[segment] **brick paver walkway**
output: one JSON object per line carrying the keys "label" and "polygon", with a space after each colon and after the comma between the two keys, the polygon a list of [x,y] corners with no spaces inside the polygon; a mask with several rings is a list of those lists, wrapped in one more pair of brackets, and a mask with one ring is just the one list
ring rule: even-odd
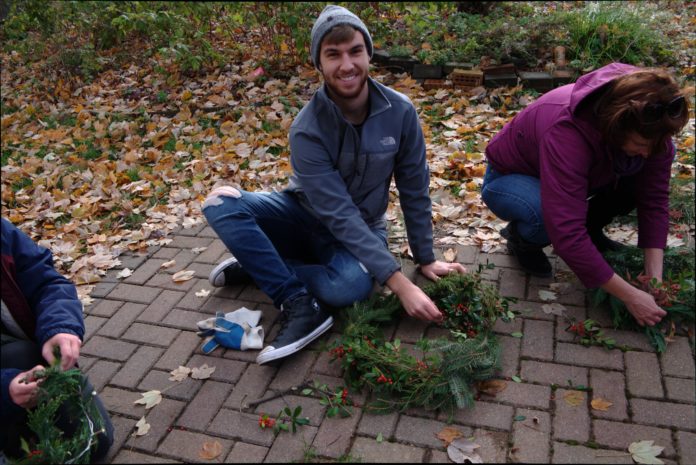
{"label": "brick paver walkway", "polygon": [[[274,367],[255,364],[256,351],[217,350],[206,357],[200,350],[201,340],[195,333],[195,323],[221,310],[227,312],[243,306],[262,310],[267,341],[274,336],[276,313],[268,298],[253,286],[211,290],[206,278],[216,263],[230,255],[209,227],[203,226],[176,232],[171,243],[142,255],[123,255],[121,265],[135,271],[129,278],[117,279],[115,269],[92,292],[94,303],[86,307],[86,335],[80,362],[112,414],[117,439],[107,460],[114,463],[205,462],[198,455],[204,442],[218,440],[223,452],[214,462],[277,462],[350,459],[366,462],[449,462],[445,447],[434,435],[447,425],[445,415],[416,408],[403,414],[373,415],[356,408],[351,418],[328,418],[318,399],[286,394],[290,406],[300,405],[312,422],[294,434],[282,433],[275,438],[271,431],[258,428],[259,412],[275,415],[284,404],[282,397],[249,410],[242,404],[314,379],[332,386],[342,385],[341,373],[325,352],[316,351],[317,343]],[[607,329],[617,342],[635,349],[627,352],[584,347],[573,342],[562,318],[542,312],[538,292],[553,281],[531,278],[517,270],[513,258],[504,254],[480,254],[475,247],[459,247],[458,259],[471,269],[487,259],[497,265],[485,275],[506,295],[520,298],[514,307],[524,313],[512,324],[498,323],[495,328],[502,346],[502,377],[518,376],[522,383],[508,382],[505,390],[494,397],[483,396],[471,410],[457,411],[452,424],[480,445],[479,453],[486,462],[633,463],[629,456],[621,455],[632,441],[651,440],[665,448],[661,457],[668,463],[696,463],[695,377],[693,352],[687,339],[679,336],[661,357],[652,350],[642,334]],[[570,315],[580,319],[590,317],[610,327],[606,312],[589,308],[583,290],[576,281],[571,291],[558,297]],[[169,372],[181,365],[195,367],[206,363],[217,368],[209,380],[187,379],[179,384],[168,381]],[[421,335],[436,334],[437,329],[406,318],[393,331],[405,343],[414,343]],[[590,386],[594,391],[575,408],[563,401],[570,384]],[[133,403],[144,390],[163,390],[164,401],[149,411]],[[170,275],[182,269],[196,270],[196,278],[181,284],[174,283]],[[590,408],[591,396],[605,398],[614,403],[606,412]],[[134,438],[135,424],[144,414],[151,428],[147,435]],[[194,295],[203,288],[213,291],[205,299]],[[176,266],[164,270],[160,264],[175,258]],[[561,271],[565,266],[556,258],[554,268]],[[193,254],[192,248],[207,247],[201,254]],[[414,276],[412,265],[404,271]]]}

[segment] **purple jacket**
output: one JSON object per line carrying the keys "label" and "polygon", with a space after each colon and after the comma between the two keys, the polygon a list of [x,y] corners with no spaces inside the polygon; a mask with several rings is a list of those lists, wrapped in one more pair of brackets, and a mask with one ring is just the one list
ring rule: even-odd
{"label": "purple jacket", "polygon": [[[614,272],[590,240],[585,226],[588,206],[587,197],[592,190],[615,183],[619,180],[612,167],[612,158],[621,157],[603,143],[600,133],[593,125],[593,120],[587,105],[580,105],[590,94],[615,78],[639,69],[626,64],[614,63],[582,76],[576,83],[557,88],[545,94],[518,114],[491,140],[486,149],[487,158],[494,169],[504,174],[516,173],[539,177],[541,185],[541,203],[545,228],[557,254],[562,258],[588,288],[598,287],[606,283]],[[668,231],[669,182],[675,149],[671,141],[660,154],[650,155],[636,175],[636,195],[639,229],[638,246],[642,248],[665,248]]]}

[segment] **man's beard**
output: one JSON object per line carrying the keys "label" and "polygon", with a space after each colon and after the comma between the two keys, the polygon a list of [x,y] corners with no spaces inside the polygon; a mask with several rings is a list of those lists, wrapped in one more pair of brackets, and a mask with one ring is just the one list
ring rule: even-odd
{"label": "man's beard", "polygon": [[364,88],[366,84],[367,80],[367,73],[363,73],[360,78],[361,82],[354,92],[347,93],[342,91],[333,86],[330,81],[325,79],[325,83],[332,94],[337,96],[343,99],[350,99],[358,97]]}

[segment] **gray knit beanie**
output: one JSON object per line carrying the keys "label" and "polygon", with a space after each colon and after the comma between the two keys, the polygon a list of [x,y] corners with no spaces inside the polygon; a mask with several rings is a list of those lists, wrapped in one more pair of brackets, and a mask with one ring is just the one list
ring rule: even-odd
{"label": "gray knit beanie", "polygon": [[311,57],[315,66],[319,68],[319,56],[321,43],[325,35],[335,26],[342,24],[347,24],[357,29],[363,34],[368,54],[371,59],[374,51],[371,37],[364,23],[354,14],[345,8],[340,6],[332,5],[327,5],[323,10],[315,22],[311,32]]}

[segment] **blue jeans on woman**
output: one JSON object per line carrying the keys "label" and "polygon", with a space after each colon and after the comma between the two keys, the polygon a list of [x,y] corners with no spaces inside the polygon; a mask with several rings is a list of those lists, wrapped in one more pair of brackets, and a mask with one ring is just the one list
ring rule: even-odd
{"label": "blue jeans on woman", "polygon": [[[500,218],[516,224],[517,231],[524,240],[532,244],[544,247],[551,244],[544,226],[541,206],[540,179],[535,177],[519,174],[510,174],[504,175],[498,172],[488,163],[481,192],[482,199],[491,211]],[[587,227],[591,237],[618,216],[626,215],[636,208],[635,191],[635,176],[620,176],[615,185],[608,185],[595,189],[588,193]]]}
{"label": "blue jeans on woman", "polygon": [[[373,287],[373,281],[363,264],[340,243],[317,218],[299,203],[295,194],[289,192],[257,193],[240,190],[238,197],[223,195],[204,203],[203,212],[210,225],[247,273],[251,276],[261,290],[269,296],[277,307],[287,300],[308,292],[323,303],[333,307],[342,307],[367,298]],[[373,233],[382,239],[386,248],[387,236],[385,229],[373,229]]]}
{"label": "blue jeans on woman", "polygon": [[522,238],[529,243],[543,247],[551,243],[544,226],[541,206],[540,181],[537,177],[520,174],[510,174],[504,175],[498,172],[488,163],[481,191],[482,200],[495,215],[504,220],[516,224],[517,231]]}

